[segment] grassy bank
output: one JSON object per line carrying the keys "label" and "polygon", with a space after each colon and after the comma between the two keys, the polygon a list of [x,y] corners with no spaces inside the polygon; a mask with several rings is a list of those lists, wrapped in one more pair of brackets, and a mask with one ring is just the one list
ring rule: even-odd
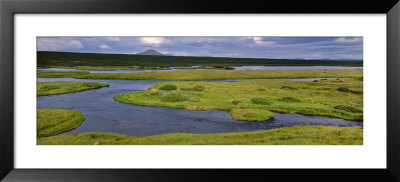
{"label": "grassy bank", "polygon": [[57,109],[39,109],[37,112],[37,137],[44,137],[51,136],[64,132],[74,129],[80,125],[85,119],[85,117],[81,112],[73,110]]}
{"label": "grassy bank", "polygon": [[52,82],[38,82],[37,85],[37,94],[38,96],[51,95],[61,94],[77,92],[92,89],[100,88],[109,86],[109,85],[105,83],[89,82],[80,82],[60,81],[56,81]]}
{"label": "grassy bank", "polygon": [[204,80],[213,80],[236,79],[252,79],[275,78],[339,78],[362,77],[363,69],[353,69],[351,70],[229,70],[231,71],[223,70],[198,70],[180,71],[158,72],[149,72],[127,73],[101,73],[91,74],[87,72],[38,72],[37,77],[68,77],[80,79],[111,79],[134,80],[181,80],[185,81]]}
{"label": "grassy bank", "polygon": [[157,135],[153,136],[139,137],[115,134],[95,132],[89,133],[74,134],[42,138],[38,139],[38,145],[91,145],[95,143],[102,145],[363,145],[363,127],[346,127],[324,126],[297,126],[295,127],[291,127],[275,129],[265,131],[247,132],[228,133],[218,134],[196,134],[178,133]]}
{"label": "grassy bank", "polygon": [[[171,68],[169,67],[141,67],[123,66],[51,66],[47,67],[38,67],[39,69],[48,68],[68,69],[75,69],[78,71],[105,71],[124,70],[171,70]],[[231,70],[235,68],[227,67],[221,67],[217,66],[213,67],[199,66],[201,67],[176,67],[175,69],[189,70],[196,69],[208,69],[225,70]]]}
{"label": "grassy bank", "polygon": [[166,67],[139,67],[121,66],[52,66],[48,67],[38,67],[41,68],[49,68],[68,69],[73,69],[87,71],[91,70],[96,71],[104,71],[123,70],[170,70],[170,68]]}
{"label": "grassy bank", "polygon": [[230,111],[234,119],[251,121],[264,120],[272,117],[268,110],[273,111],[333,117],[354,120],[363,120],[363,81],[360,79],[343,79],[341,80],[322,80],[315,82],[301,81],[267,80],[228,82],[177,82],[161,83],[154,86],[145,91],[140,91],[132,93],[120,94],[113,98],[119,102],[132,104],[154,106],[159,106],[197,110],[205,110],[218,109]]}
{"label": "grassy bank", "polygon": [[145,66],[159,66],[163,67],[178,66],[194,66],[198,65],[205,66],[243,66],[254,65],[267,66],[271,65],[278,66],[351,66],[363,66],[363,61],[327,60],[301,60],[279,59],[268,59],[246,58],[211,57],[200,57],[178,56],[153,56],[143,55],[121,54],[82,53],[60,52],[49,52],[37,51],[37,64],[39,67],[62,66]]}
{"label": "grassy bank", "polygon": [[71,77],[71,78],[78,75],[86,75],[90,73],[86,71],[47,71],[45,72],[37,72],[37,77],[40,78],[58,78],[67,77]]}

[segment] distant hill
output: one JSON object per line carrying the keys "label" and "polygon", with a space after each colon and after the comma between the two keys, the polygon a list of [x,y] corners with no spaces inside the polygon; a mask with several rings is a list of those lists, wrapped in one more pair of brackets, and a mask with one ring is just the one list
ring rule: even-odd
{"label": "distant hill", "polygon": [[112,54],[90,53],[57,52],[53,52],[37,51],[37,64],[39,67],[60,66],[159,66],[163,67],[174,66],[196,66],[200,65],[205,66],[280,66],[363,66],[363,60],[355,61],[333,60],[304,60],[282,59],[251,58],[234,58],[212,57],[201,57],[179,56],[157,56],[151,55],[129,54]]}
{"label": "distant hill", "polygon": [[136,53],[136,55],[146,55],[159,56],[163,56],[165,55],[156,51],[157,50],[149,49],[151,50],[147,50],[139,53]]}

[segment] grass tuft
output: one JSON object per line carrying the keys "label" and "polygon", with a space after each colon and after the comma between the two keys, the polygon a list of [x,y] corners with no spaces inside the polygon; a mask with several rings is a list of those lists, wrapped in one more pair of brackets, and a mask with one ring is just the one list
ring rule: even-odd
{"label": "grass tuft", "polygon": [[242,102],[239,100],[233,100],[232,103],[233,105],[237,105]]}
{"label": "grass tuft", "polygon": [[177,88],[177,86],[172,84],[165,84],[158,89],[160,90],[176,90]]}
{"label": "grass tuft", "polygon": [[349,92],[355,94],[363,94],[363,91],[361,90],[357,90],[351,89],[347,87],[343,86],[342,86],[338,88],[338,91],[345,92]]}
{"label": "grass tuft", "polygon": [[149,95],[154,96],[160,95],[162,94],[158,91],[153,91],[149,93]]}
{"label": "grass tuft", "polygon": [[291,86],[283,86],[279,89],[288,90],[297,90],[299,89]]}
{"label": "grass tuft", "polygon": [[273,102],[269,100],[269,99],[257,97],[255,97],[251,99],[251,103],[255,104],[266,105],[271,105],[272,103]]}
{"label": "grass tuft", "polygon": [[350,92],[356,94],[363,94],[363,91],[361,90],[355,90],[351,89]]}
{"label": "grass tuft", "polygon": [[195,86],[190,88],[191,87],[184,87],[179,90],[186,91],[201,91],[205,90],[205,87],[200,85]]}
{"label": "grass tuft", "polygon": [[351,90],[349,88],[345,86],[342,86],[340,87],[336,90],[343,92],[348,92]]}
{"label": "grass tuft", "polygon": [[290,96],[286,97],[281,97],[283,98],[279,99],[280,101],[289,102],[301,102],[301,100],[295,97],[291,97]]}
{"label": "grass tuft", "polygon": [[162,97],[161,96],[161,101],[166,102],[179,102],[188,100],[188,98],[179,94],[175,93],[170,93],[166,95]]}
{"label": "grass tuft", "polygon": [[356,107],[349,105],[337,105],[333,107],[336,109],[341,110],[342,110],[354,113],[362,113],[363,111],[364,110],[358,107]]}

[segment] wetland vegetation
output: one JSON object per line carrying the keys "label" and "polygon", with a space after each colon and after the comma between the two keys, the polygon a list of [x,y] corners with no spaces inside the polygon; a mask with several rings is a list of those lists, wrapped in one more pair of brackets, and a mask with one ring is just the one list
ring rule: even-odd
{"label": "wetland vegetation", "polygon": [[288,127],[264,131],[248,132],[240,132],[216,134],[200,134],[178,133],[139,137],[108,133],[97,132],[73,134],[40,138],[37,141],[39,145],[91,145],[95,144],[104,145],[363,145],[363,127],[348,127],[326,126],[296,126],[294,127]]}
{"label": "wetland vegetation", "polygon": [[[38,68],[37,99],[37,145],[44,145],[363,145],[363,140],[363,39],[358,37],[198,37],[114,37],[37,37],[37,64]],[[156,47],[160,52],[151,49],[143,52],[138,52],[145,48],[152,48]],[[90,52],[94,50],[98,53],[60,52],[67,51]],[[304,79],[294,81],[289,79]]]}
{"label": "wetland vegetation", "polygon": [[104,71],[123,70],[170,70],[170,68],[166,67],[141,67],[123,66],[52,66],[48,67],[38,67],[38,69],[50,68],[67,69],[71,69],[87,71]]}
{"label": "wetland vegetation", "polygon": [[361,69],[353,69],[349,70],[275,70],[193,70],[161,72],[148,72],[126,73],[92,73],[81,71],[72,71],[38,72],[37,75],[39,78],[62,77],[67,77],[81,79],[112,79],[135,80],[180,80],[185,81],[208,80],[244,79],[280,79],[303,78],[361,78],[363,70]]}
{"label": "wetland vegetation", "polygon": [[[159,72],[152,77],[156,79],[164,79],[168,80],[174,78],[183,80],[196,78],[202,80],[220,78],[230,79],[247,77],[252,78],[261,72],[264,77],[287,77],[294,78],[330,76],[335,77],[346,77],[342,79],[311,81],[265,80],[245,80],[233,82],[192,82],[188,81],[159,83],[146,90],[116,95],[114,99],[119,102],[138,105],[171,107],[193,110],[209,110],[216,109],[229,111],[233,119],[245,122],[267,122],[275,116],[273,112],[298,113],[310,115],[324,116],[363,121],[363,87],[362,70],[303,70],[231,71],[212,71],[214,74],[204,74],[210,71],[192,71],[180,71],[188,74],[178,78],[176,74],[164,74],[173,72]],[[60,133],[71,130],[79,126],[85,118],[78,110],[68,114],[65,110],[51,109],[39,109],[38,113],[38,137],[37,144],[42,145],[90,145],[94,144],[111,145],[139,144],[144,145],[181,145],[194,144],[223,145],[260,145],[264,144],[283,145],[329,145],[334,144],[345,145],[350,144],[361,145],[363,141],[363,127],[311,126],[298,126],[281,128],[262,131],[204,134],[177,133],[138,137],[111,133],[93,132],[52,136]],[[38,82],[38,95],[43,95],[67,93],[108,86],[106,83],[74,82],[58,81],[54,82]],[[79,75],[93,75],[86,72],[77,71],[75,72],[38,72],[49,77],[63,77],[69,74],[69,78]],[[49,123],[49,127],[40,123]],[[47,118],[45,122],[43,122],[43,118]]]}
{"label": "wetland vegetation", "polygon": [[[177,82],[161,83],[154,86],[145,91],[140,91],[122,94],[115,96],[114,99],[120,102],[139,105],[155,106],[159,106],[197,110],[206,110],[217,109],[230,111],[234,119],[250,121],[264,121],[273,117],[272,111],[334,117],[352,120],[363,120],[363,82],[358,79],[339,79],[335,80],[321,80],[316,82],[302,81],[268,80],[225,82]],[[343,92],[337,89],[342,87],[346,87],[357,92]],[[202,88],[197,90],[192,88]]]}
{"label": "wetland vegetation", "polygon": [[52,82],[38,82],[37,85],[37,96],[53,95],[71,93],[78,92],[91,89],[95,89],[103,87],[108,87],[109,85],[105,83],[89,82],[76,82],[68,81],[70,82],[64,81],[56,81]]}
{"label": "wetland vegetation", "polygon": [[57,109],[38,109],[37,114],[37,136],[38,138],[51,136],[77,128],[85,119],[85,117],[81,112],[73,110]]}

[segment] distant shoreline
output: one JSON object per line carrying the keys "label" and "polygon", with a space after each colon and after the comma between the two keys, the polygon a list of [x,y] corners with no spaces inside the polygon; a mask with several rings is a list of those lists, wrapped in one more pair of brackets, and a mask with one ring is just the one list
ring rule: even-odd
{"label": "distant shoreline", "polygon": [[219,57],[201,57],[179,56],[157,56],[147,55],[123,54],[86,53],[61,52],[37,51],[37,63],[38,67],[65,66],[139,66],[148,67],[155,66],[162,67],[185,66],[220,66],[224,67],[231,66],[350,66],[363,67],[363,60],[311,60],[289,59],[279,59],[257,58],[241,58]]}

